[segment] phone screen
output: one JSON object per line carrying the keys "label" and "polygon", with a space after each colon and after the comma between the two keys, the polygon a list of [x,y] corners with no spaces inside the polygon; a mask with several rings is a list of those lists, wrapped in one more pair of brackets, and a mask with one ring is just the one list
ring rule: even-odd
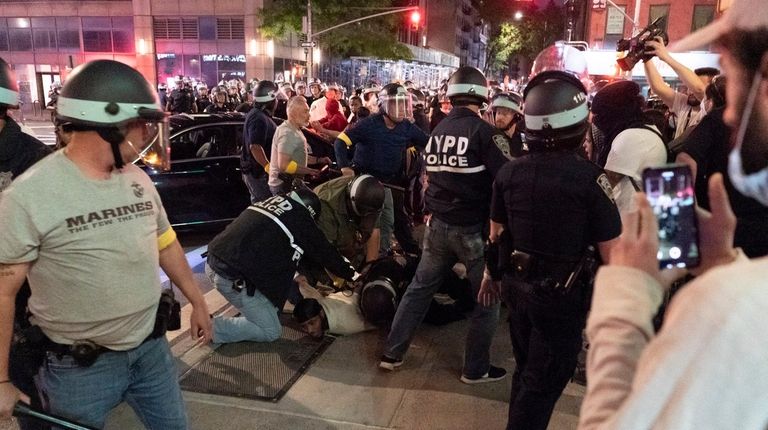
{"label": "phone screen", "polygon": [[684,267],[696,267],[699,263],[700,257],[699,252],[698,233],[692,173],[687,165],[669,165],[664,167],[646,169],[643,174],[643,182],[644,190],[657,219],[659,227],[659,248],[657,256],[661,268]]}

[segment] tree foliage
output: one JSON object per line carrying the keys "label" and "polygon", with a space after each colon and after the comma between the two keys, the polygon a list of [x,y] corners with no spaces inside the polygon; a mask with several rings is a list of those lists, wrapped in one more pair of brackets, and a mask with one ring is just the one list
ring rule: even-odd
{"label": "tree foliage", "polygon": [[565,10],[551,1],[545,8],[539,9],[534,5],[523,11],[524,15],[522,19],[518,21],[513,19],[515,8],[511,6],[509,0],[484,0],[479,3],[480,15],[491,24],[492,30],[487,51],[486,75],[505,70],[512,57],[522,56],[532,61],[539,52],[556,41],[563,38],[565,21]]}
{"label": "tree foliage", "polygon": [[[318,37],[317,40],[320,46],[334,55],[343,57],[358,56],[367,56],[390,59],[412,59],[411,51],[403,44],[397,41],[398,23],[405,19],[404,14],[393,14],[367,20],[335,29]],[[392,0],[312,0],[312,25],[314,33],[350,20],[382,12],[381,8],[392,7]],[[261,25],[260,30],[265,37],[283,38],[292,32],[301,33],[302,18],[307,12],[307,0],[275,0],[272,4],[260,10]]]}

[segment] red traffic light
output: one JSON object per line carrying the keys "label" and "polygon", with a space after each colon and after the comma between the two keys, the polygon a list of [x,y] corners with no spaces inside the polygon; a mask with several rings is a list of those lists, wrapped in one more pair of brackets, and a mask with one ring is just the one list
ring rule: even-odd
{"label": "red traffic light", "polygon": [[420,24],[421,16],[420,12],[418,10],[414,10],[411,14],[410,19],[412,25],[418,25]]}

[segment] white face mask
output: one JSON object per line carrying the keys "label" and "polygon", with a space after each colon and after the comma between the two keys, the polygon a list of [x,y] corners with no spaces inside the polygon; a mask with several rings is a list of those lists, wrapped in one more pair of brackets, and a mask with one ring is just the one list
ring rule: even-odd
{"label": "white face mask", "polygon": [[743,167],[741,151],[742,146],[751,118],[754,105],[762,79],[762,74],[757,72],[754,77],[742,115],[734,147],[729,154],[728,171],[731,182],[738,191],[744,195],[753,198],[768,207],[768,166],[759,171],[751,174],[746,174]]}

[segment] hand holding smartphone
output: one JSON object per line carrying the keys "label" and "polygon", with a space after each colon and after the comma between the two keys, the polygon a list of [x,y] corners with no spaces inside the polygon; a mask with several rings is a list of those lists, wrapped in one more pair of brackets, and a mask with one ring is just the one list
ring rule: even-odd
{"label": "hand holding smartphone", "polygon": [[658,235],[659,241],[659,249],[657,255],[659,262],[660,268],[689,268],[698,266],[700,262],[698,226],[693,185],[694,183],[690,168],[686,165],[680,164],[672,164],[659,167],[646,169],[643,173],[643,185],[644,191],[656,217],[659,227]]}

